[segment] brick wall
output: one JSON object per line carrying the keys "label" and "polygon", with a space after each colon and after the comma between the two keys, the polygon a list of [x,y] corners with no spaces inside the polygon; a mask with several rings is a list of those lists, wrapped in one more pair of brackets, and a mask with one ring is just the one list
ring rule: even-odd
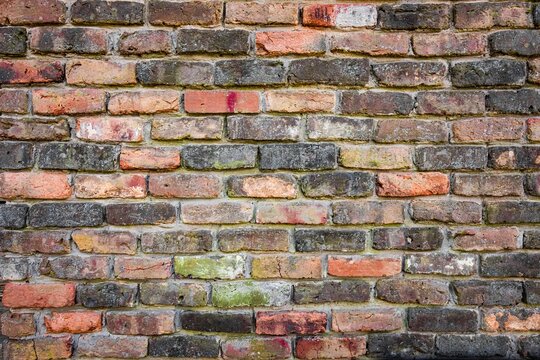
{"label": "brick wall", "polygon": [[0,322],[3,359],[114,358],[175,357],[240,359],[405,358],[540,358],[540,80],[540,7],[531,2],[362,2],[174,0],[0,0],[0,291],[3,295]]}

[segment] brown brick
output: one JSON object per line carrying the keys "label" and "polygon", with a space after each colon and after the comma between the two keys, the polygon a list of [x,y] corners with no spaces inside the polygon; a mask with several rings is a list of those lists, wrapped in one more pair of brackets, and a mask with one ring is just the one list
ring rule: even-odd
{"label": "brown brick", "polygon": [[296,198],[297,194],[296,181],[292,176],[283,174],[265,175],[256,175],[234,176],[228,178],[227,185],[227,192],[230,197],[243,197],[266,198]]}
{"label": "brown brick", "polygon": [[179,110],[179,101],[180,97],[178,91],[168,90],[144,90],[146,91],[134,92],[136,91],[126,92],[112,93],[109,100],[108,107],[109,112],[114,115],[145,114],[150,114],[176,112]]}
{"label": "brown brick", "polygon": [[459,230],[454,233],[454,237],[453,248],[457,250],[466,251],[489,251],[512,250],[518,248],[519,229],[510,227],[508,228],[472,228]]}
{"label": "brown brick", "polygon": [[24,25],[57,24],[65,23],[65,17],[66,7],[63,1],[57,0],[44,0],[37,2],[30,0],[7,0],[2,3],[3,11],[1,16],[0,14],[0,25]]}
{"label": "brown brick", "polygon": [[347,168],[368,169],[379,169],[383,170],[398,169],[407,169],[412,168],[411,149],[405,146],[365,146],[345,145],[340,148],[340,161],[341,165]]}
{"label": "brown brick", "polygon": [[222,201],[215,203],[186,203],[181,206],[181,218],[184,223],[193,224],[237,224],[250,222],[253,217],[253,209],[254,207],[252,203],[242,202]]}
{"label": "brown brick", "polygon": [[24,114],[28,112],[28,95],[27,91],[23,90],[11,89],[0,89],[0,113],[11,113]]}
{"label": "brown brick", "polygon": [[332,310],[332,323],[331,327],[333,331],[340,332],[354,332],[358,331],[365,332],[377,332],[398,330],[402,328],[402,315],[399,309],[377,308],[379,309],[347,310]]}
{"label": "brown brick", "polygon": [[106,317],[107,329],[111,334],[128,335],[160,335],[173,333],[175,329],[174,321],[175,317],[175,312],[170,310],[164,311],[148,311],[126,312],[107,312]]}
{"label": "brown brick", "polygon": [[285,279],[317,279],[322,277],[322,265],[321,258],[316,256],[283,256],[268,255],[264,256],[254,257],[252,261],[252,267],[251,274],[253,278],[258,279],[282,278]]}
{"label": "brown brick", "polygon": [[76,230],[70,235],[80,251],[84,253],[113,254],[125,254],[134,255],[137,250],[137,239],[134,234],[128,232],[103,230]]}
{"label": "brown brick", "polygon": [[456,194],[466,196],[494,196],[498,197],[507,196],[521,196],[523,193],[523,179],[521,175],[503,174],[455,174],[452,192]]}
{"label": "brown brick", "polygon": [[367,342],[365,337],[361,336],[347,335],[349,336],[317,337],[308,337],[298,338],[296,342],[296,356],[300,359],[315,359],[324,358],[328,359],[349,358],[355,358],[360,357],[367,353],[366,344]]}
{"label": "brown brick", "polygon": [[1,334],[6,337],[15,338],[30,336],[35,335],[36,331],[36,326],[34,316],[34,314],[30,313],[19,313],[5,312],[0,315],[1,330]]}
{"label": "brown brick", "polygon": [[129,62],[114,62],[98,60],[81,59],[79,60],[71,60],[66,63],[66,80],[68,84],[79,85],[129,85],[136,84],[135,69],[135,63]]}
{"label": "brown brick", "polygon": [[314,334],[326,332],[327,316],[325,313],[315,312],[281,311],[265,312],[260,311],[256,313],[256,334],[273,335],[304,334]]}
{"label": "brown brick", "polygon": [[328,219],[328,209],[326,205],[322,203],[306,202],[278,203],[270,203],[267,202],[258,204],[256,214],[256,222],[260,224],[325,224]]}
{"label": "brown brick", "polygon": [[437,34],[414,34],[412,38],[413,49],[416,54],[420,56],[425,56],[429,57],[434,56],[454,56],[477,55],[485,54],[487,50],[487,40],[486,35],[479,33],[441,33]]}
{"label": "brown brick", "polygon": [[213,116],[207,117],[190,117],[172,118],[154,119],[152,122],[152,127],[151,138],[157,140],[210,140],[219,139],[222,137],[223,129],[223,120],[221,117]]}
{"label": "brown brick", "polygon": [[453,141],[457,143],[474,143],[514,141],[518,141],[523,137],[524,129],[524,125],[522,120],[518,118],[479,118],[475,119],[460,120],[452,123]]}
{"label": "brown brick", "polygon": [[223,6],[221,1],[195,1],[181,2],[158,0],[153,0],[149,2],[148,15],[148,20],[153,25],[182,26],[187,25],[216,26],[220,23],[222,15],[222,10]]}
{"label": "brown brick", "polygon": [[298,4],[285,2],[267,3],[248,2],[238,1],[226,2],[226,8],[225,23],[230,24],[261,25],[294,25],[298,23]]}
{"label": "brown brick", "polygon": [[404,203],[395,201],[340,201],[332,203],[333,220],[334,224],[399,224],[404,222]]}
{"label": "brown brick", "polygon": [[408,55],[410,39],[410,35],[405,33],[386,33],[370,30],[364,30],[355,32],[338,34],[332,36],[331,41],[331,48],[332,52],[339,52],[363,54],[373,56],[403,56]]}
{"label": "brown brick", "polygon": [[333,112],[335,105],[335,96],[333,92],[325,91],[287,90],[272,90],[265,93],[266,101],[266,110],[270,112],[300,113],[313,112]]}
{"label": "brown brick", "polygon": [[170,32],[162,30],[139,30],[141,31],[128,32],[124,32],[120,37],[118,45],[118,50],[121,54],[126,55],[160,54],[167,54],[172,52],[172,44]]}
{"label": "brown brick", "polygon": [[130,257],[117,257],[115,259],[114,266],[115,276],[119,279],[137,280],[150,279],[166,279],[170,277],[172,268],[170,258],[152,258]]}
{"label": "brown brick", "polygon": [[166,174],[164,175],[151,175],[149,178],[149,193],[155,197],[174,198],[214,198],[219,197],[222,188],[221,181],[217,176],[213,175],[191,174]]}

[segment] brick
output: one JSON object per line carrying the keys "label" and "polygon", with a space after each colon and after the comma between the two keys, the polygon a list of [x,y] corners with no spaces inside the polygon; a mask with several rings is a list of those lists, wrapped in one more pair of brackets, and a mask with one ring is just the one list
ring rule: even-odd
{"label": "brick", "polygon": [[435,350],[435,335],[429,334],[407,333],[395,333],[391,334],[370,334],[368,338],[368,352],[373,356],[385,358],[400,358],[413,357],[420,358],[432,356]]}
{"label": "brick", "polygon": [[43,203],[35,203],[30,209],[28,216],[28,224],[33,227],[59,227],[98,226],[103,224],[103,209],[101,205],[96,203],[87,203],[83,202],[77,203]]}
{"label": "brick", "polygon": [[268,86],[282,84],[286,83],[285,70],[284,66],[281,61],[261,60],[256,59],[254,60],[225,60],[216,62],[215,67],[215,84],[222,86],[252,86],[263,85]]}
{"label": "brick", "polygon": [[488,167],[496,169],[535,169],[540,168],[538,160],[540,152],[540,147],[530,146],[497,146],[495,147],[490,147],[489,150]]}
{"label": "brick", "polygon": [[318,59],[310,59],[292,60],[289,65],[288,78],[290,84],[318,84],[341,85],[361,86],[366,85],[369,80],[369,63],[367,59],[361,59],[344,58],[340,59],[332,59],[328,60]]}
{"label": "brick", "polygon": [[449,115],[447,116],[464,115],[481,114],[484,112],[486,105],[485,97],[482,92],[470,91],[453,91],[428,92],[419,92],[417,96],[417,113],[424,115]]}
{"label": "brick", "polygon": [[266,198],[286,198],[291,199],[297,197],[296,180],[292,175],[284,174],[263,174],[259,175],[252,175],[232,176],[227,179],[227,193],[229,197],[243,197]]}
{"label": "brick", "polygon": [[259,203],[257,207],[255,222],[261,224],[325,224],[328,219],[328,207],[324,204],[312,202],[293,202],[291,203]]}
{"label": "brick", "polygon": [[536,305],[540,304],[540,282],[536,281],[527,281],[525,282],[524,283],[524,302],[528,304],[532,304]]}
{"label": "brick", "polygon": [[373,230],[372,239],[372,247],[377,250],[403,250],[416,251],[435,250],[440,249],[445,238],[445,232],[438,227],[402,227],[400,228],[379,228]]}
{"label": "brick", "polygon": [[77,352],[79,356],[88,357],[103,357],[126,358],[141,358],[147,355],[148,340],[146,337],[126,336],[112,336],[108,335],[83,335],[79,338]]}
{"label": "brick", "polygon": [[52,312],[51,314],[44,317],[44,323],[48,333],[70,333],[77,334],[102,331],[102,316],[100,312],[88,311],[73,311],[71,312]]}
{"label": "brick", "polygon": [[450,297],[448,284],[444,282],[435,280],[400,279],[377,280],[375,289],[377,298],[388,302],[401,304],[408,303],[426,305],[446,305],[449,301]]}
{"label": "brick", "polygon": [[222,1],[193,1],[180,3],[171,1],[154,0],[149,2],[148,15],[148,20],[153,25],[181,26],[186,25],[215,26],[219,24],[222,16]]}
{"label": "brick", "polygon": [[0,84],[20,84],[43,83],[47,83],[62,82],[64,78],[63,64],[59,61],[27,60],[2,60],[0,63]]}
{"label": "brick", "polygon": [[143,24],[144,18],[144,4],[132,1],[122,1],[118,2],[101,0],[77,0],[71,7],[71,19],[73,23],[82,24],[103,24],[128,25]]}
{"label": "brick", "polygon": [[533,335],[531,336],[527,336],[519,338],[519,351],[523,356],[531,358],[538,357],[540,353],[540,348],[538,345],[538,340],[540,340],[540,335]]}
{"label": "brick", "polygon": [[0,316],[0,321],[2,324],[1,330],[1,334],[7,337],[14,338],[30,336],[34,335],[36,331],[36,326],[35,322],[34,315],[30,313],[17,313],[5,312]]}
{"label": "brick", "polygon": [[302,144],[278,144],[262,145],[259,147],[260,151],[260,160],[259,165],[260,169],[269,170],[276,170],[280,169],[287,170],[299,170],[303,171],[333,169],[337,166],[337,147],[333,144],[327,143],[311,144],[306,143]]}
{"label": "brick", "polygon": [[119,279],[137,280],[138,279],[166,279],[170,277],[171,273],[171,259],[168,257],[154,257],[150,258],[134,257],[115,257],[114,268],[115,276]]}
{"label": "brick", "polygon": [[251,273],[252,278],[257,279],[281,278],[288,279],[314,279],[321,278],[322,270],[322,263],[320,257],[314,256],[283,256],[270,255],[252,258]]}
{"label": "brick", "polygon": [[28,95],[25,90],[11,89],[0,89],[0,113],[11,113],[24,114],[28,112]]}
{"label": "brick", "polygon": [[71,60],[66,63],[66,80],[67,84],[80,85],[131,85],[136,84],[137,80],[135,76],[135,63],[129,62],[113,62],[98,60],[81,59],[79,60]]}
{"label": "brick", "polygon": [[372,65],[373,72],[378,82],[379,86],[398,87],[436,86],[439,87],[443,85],[447,72],[447,67],[445,63],[441,62],[400,62],[378,63]]}
{"label": "brick", "polygon": [[207,279],[234,279],[244,277],[245,268],[246,264],[245,257],[240,255],[224,255],[222,256],[175,256],[174,261],[174,271],[177,276],[186,278]]}
{"label": "brick", "polygon": [[332,310],[332,322],[331,327],[334,332],[355,332],[359,331],[364,332],[376,332],[397,330],[401,329],[403,321],[401,312],[398,309],[382,308],[376,309],[348,310]]}
{"label": "brick", "polygon": [[519,196],[523,194],[523,178],[519,175],[480,175],[456,174],[454,178],[453,193],[466,196]]}
{"label": "brick", "polygon": [[449,28],[451,20],[451,9],[449,5],[445,4],[412,4],[390,5],[384,4],[379,9],[379,24],[382,29],[399,30],[413,30],[426,29],[439,30]]}
{"label": "brick", "polygon": [[179,319],[183,329],[187,330],[207,332],[245,333],[251,333],[253,329],[252,320],[252,312],[207,312],[185,311],[180,313]]}
{"label": "brick", "polygon": [[299,140],[301,131],[300,126],[300,119],[296,117],[286,116],[229,116],[227,119],[227,136],[232,140],[276,141],[295,141]]}
{"label": "brick", "polygon": [[328,259],[328,274],[332,276],[345,277],[377,277],[392,276],[401,273],[401,257],[387,257],[369,256],[330,256]]}
{"label": "brick", "polygon": [[163,224],[174,223],[176,220],[176,207],[169,203],[158,202],[136,203],[112,204],[108,204],[106,207],[106,219],[109,224],[114,225],[136,225]]}
{"label": "brick", "polygon": [[167,311],[148,311],[126,312],[107,312],[106,317],[107,329],[111,334],[124,335],[160,335],[173,333],[175,329],[174,321],[175,317],[175,312],[171,310]]}
{"label": "brick", "polygon": [[209,231],[203,230],[180,230],[176,231],[143,233],[140,237],[141,241],[141,250],[146,253],[164,253],[168,254],[185,253],[199,253],[212,250],[212,235]]}
{"label": "brick", "polygon": [[486,167],[487,162],[488,148],[477,146],[461,146],[457,147],[451,146],[422,146],[415,149],[415,162],[418,168],[422,170],[479,170]]}
{"label": "brick", "polygon": [[521,309],[498,309],[494,309],[484,310],[483,315],[483,327],[487,332],[520,331],[538,331],[540,328],[540,314],[538,310],[525,308]]}
{"label": "brick", "polygon": [[2,272],[0,275],[0,280],[4,281],[13,280],[24,280],[28,278],[29,274],[29,263],[28,259],[21,257],[5,257],[0,260],[0,264],[2,267]]}
{"label": "brick", "polygon": [[377,195],[384,197],[407,197],[420,196],[441,195],[448,194],[450,186],[448,176],[444,174],[436,172],[414,173],[411,172],[407,173],[382,173],[377,176]]}
{"label": "brick", "polygon": [[71,336],[62,336],[60,337],[42,337],[34,339],[34,346],[36,353],[38,359],[66,359],[71,358],[72,352],[73,340]]}
{"label": "brick", "polygon": [[512,356],[514,347],[512,340],[506,336],[490,336],[481,334],[475,335],[443,335],[437,336],[437,354],[441,356],[445,356],[457,358],[478,357],[492,358],[501,357],[503,358]]}
{"label": "brick", "polygon": [[[0,120],[0,139],[13,140],[38,141],[68,140],[70,136],[70,131],[68,121],[65,119],[54,120],[44,119],[10,119],[6,118]],[[2,97],[0,93],[0,102],[2,101]]]}
{"label": "brick", "polygon": [[4,172],[0,174],[0,197],[7,199],[14,199],[18,198],[31,199],[65,199],[70,197],[72,192],[67,175],[63,173],[51,172]]}
{"label": "brick", "polygon": [[536,249],[540,248],[540,232],[532,230],[530,231],[525,231],[523,235],[523,247],[526,248],[532,249]]}
{"label": "brick", "polygon": [[151,137],[155,140],[204,140],[219,139],[222,137],[223,129],[223,121],[221,117],[213,116],[206,117],[189,117],[173,118],[153,119],[152,124]]}
{"label": "brick", "polygon": [[302,7],[302,24],[305,26],[328,27],[345,28],[374,27],[377,23],[377,9],[374,5],[348,4],[315,4]]}
{"label": "brick", "polygon": [[292,354],[291,345],[288,339],[283,337],[265,338],[253,338],[233,338],[227,339],[221,342],[222,356],[227,359],[247,360],[263,356],[269,359],[288,359]]}
{"label": "brick", "polygon": [[253,217],[254,207],[252,203],[246,202],[220,201],[213,203],[186,203],[181,205],[181,218],[183,223],[190,224],[234,224],[247,223],[251,221]]}
{"label": "brick", "polygon": [[485,277],[525,277],[536,278],[540,277],[540,256],[536,253],[514,253],[512,254],[495,254],[482,256],[480,267],[480,274]]}
{"label": "brick", "polygon": [[173,305],[195,307],[205,306],[207,302],[208,291],[205,285],[193,283],[173,282],[149,282],[140,284],[140,299],[143,304],[148,305]]}
{"label": "brick", "polygon": [[317,359],[321,358],[334,359],[363,356],[367,352],[366,347],[366,337],[348,335],[350,336],[320,337],[306,337],[298,338],[296,342],[296,356],[300,359]]}
{"label": "brick", "polygon": [[98,230],[75,230],[70,236],[80,251],[84,253],[111,254],[126,254],[135,255],[137,248],[137,238],[132,233],[120,231]]}
{"label": "brick", "polygon": [[517,141],[523,137],[524,129],[523,123],[520,119],[514,118],[476,118],[456,121],[452,123],[453,141],[459,143],[477,143],[507,141]]}
{"label": "brick", "polygon": [[75,284],[71,283],[53,283],[45,284],[13,283],[7,283],[4,288],[2,302],[4,306],[11,308],[54,308],[72,306],[75,302]]}
{"label": "brick", "polygon": [[404,222],[404,204],[396,201],[386,201],[382,202],[374,201],[340,201],[332,203],[333,220],[334,224],[399,224]]}
{"label": "brick", "polygon": [[540,203],[529,201],[503,201],[499,202],[488,203],[486,207],[487,215],[487,223],[491,224],[520,223],[535,223],[540,222]]}
{"label": "brick", "polygon": [[[106,282],[102,283],[95,283],[81,284],[77,286],[77,302],[83,306],[89,308],[101,308],[134,307],[137,298],[138,286],[137,284],[125,284],[119,283]],[[82,344],[79,341],[79,350]]]}
{"label": "brick", "polygon": [[526,63],[522,61],[501,59],[489,59],[478,61],[454,62],[451,67],[450,72],[453,85],[457,87],[483,87],[487,86],[491,87],[502,86],[515,86],[524,84],[527,76]]}
{"label": "brick", "polygon": [[294,284],[294,289],[293,300],[295,304],[316,304],[327,303],[344,302],[361,303],[368,302],[370,298],[371,286],[367,282],[359,280],[344,280],[342,281],[302,282]]}
{"label": "brick", "polygon": [[177,112],[179,109],[179,94],[177,91],[169,90],[146,90],[142,91],[134,91],[111,93],[108,105],[108,109],[111,114],[116,115],[145,114],[151,114]]}
{"label": "brick", "polygon": [[408,313],[408,328],[413,331],[430,332],[456,332],[460,333],[475,332],[478,328],[478,315],[475,310],[463,309],[439,308],[409,308]]}
{"label": "brick", "polygon": [[414,109],[414,100],[411,94],[399,92],[379,92],[373,91],[361,92],[350,90],[341,92],[341,112],[344,114],[362,114],[375,116],[382,115],[407,115]]}
{"label": "brick", "polygon": [[[540,119],[538,118],[532,118],[527,120],[527,127],[528,125],[527,134],[527,138],[531,141],[536,142],[540,142]],[[1,95],[0,93],[0,97],[1,99]]]}
{"label": "brick", "polygon": [[374,141],[381,143],[439,143],[448,142],[449,134],[446,121],[429,121],[409,119],[393,119],[389,120],[378,120],[374,136]]}
{"label": "brick", "polygon": [[266,92],[265,96],[266,104],[266,110],[270,112],[299,113],[324,112],[332,112],[336,106],[335,94],[329,91],[307,90],[271,90]]}
{"label": "brick", "polygon": [[64,254],[70,252],[69,237],[69,232],[61,231],[27,231],[23,232],[11,231],[0,231],[0,251],[8,251],[13,253],[22,254],[42,253],[43,254]]}
{"label": "brick", "polygon": [[249,39],[249,32],[245,30],[233,29],[211,30],[189,29],[180,29],[177,34],[177,52],[181,54],[188,53],[225,54],[230,55],[244,55],[248,53],[250,48]]}
{"label": "brick", "polygon": [[532,27],[531,6],[525,3],[511,2],[502,2],[497,4],[483,3],[469,3],[457,4],[454,9],[455,13],[454,19],[456,28],[461,29],[488,29],[494,27]]}
{"label": "brick", "polygon": [[256,313],[256,333],[268,335],[311,334],[323,333],[326,329],[327,317],[326,313],[318,312],[281,311],[268,311],[266,312],[260,311]]}
{"label": "brick", "polygon": [[324,53],[326,50],[325,37],[323,33],[311,30],[293,30],[291,31],[263,31],[255,33],[256,51],[257,55],[264,56],[278,56],[295,54],[298,55],[312,55]]}
{"label": "brick", "polygon": [[112,175],[76,175],[74,187],[76,198],[146,198],[146,177],[142,175],[120,174],[114,174]]}
{"label": "brick", "polygon": [[34,113],[45,115],[60,115],[89,114],[100,113],[105,111],[105,92],[98,89],[37,89],[32,92],[32,101]]}
{"label": "brick", "polygon": [[98,145],[79,143],[48,143],[40,146],[39,153],[38,166],[42,169],[77,170],[84,171],[97,171],[108,172],[118,169],[118,147],[110,145]]}
{"label": "brick", "polygon": [[149,193],[155,197],[170,198],[215,198],[220,196],[222,186],[220,178],[214,175],[194,174],[166,174],[162,175],[151,175],[149,178]]}
{"label": "brick", "polygon": [[119,160],[121,169],[128,170],[138,169],[155,170],[174,169],[180,167],[180,153],[177,148],[153,147],[142,147],[138,148],[134,147],[122,147]]}
{"label": "brick", "polygon": [[487,44],[487,40],[486,35],[479,33],[439,33],[437,34],[414,34],[412,38],[412,46],[416,55],[429,57],[434,56],[455,56],[478,55],[486,54]]}
{"label": "brick", "polygon": [[528,61],[528,81],[536,84],[540,83],[540,60],[536,59],[531,59],[529,60]]}
{"label": "brick", "polygon": [[422,254],[406,255],[404,262],[404,272],[412,274],[438,274],[450,276],[459,276],[472,275],[476,274],[478,266],[477,256],[469,254],[435,253],[431,253],[429,254]]}
{"label": "brick", "polygon": [[12,229],[20,229],[26,227],[26,218],[28,211],[28,205],[18,204],[1,204],[0,209],[0,226],[5,228]]}
{"label": "brick", "polygon": [[345,145],[340,148],[340,164],[344,167],[348,168],[369,169],[407,169],[412,167],[411,153],[409,148],[404,146],[363,146]]}
{"label": "brick", "polygon": [[540,113],[540,93],[533,89],[522,89],[520,90],[511,90],[489,91],[486,97],[486,107],[489,112],[504,114],[536,114]]}
{"label": "brick", "polygon": [[525,180],[525,188],[527,193],[534,196],[540,196],[540,174],[536,173],[538,174],[528,174]]}
{"label": "brick", "polygon": [[165,336],[150,338],[148,348],[148,355],[155,357],[160,357],[164,356],[168,357],[209,358],[217,358],[219,355],[219,343],[216,337],[193,335],[175,335],[173,336]]}
{"label": "brick", "polygon": [[24,25],[57,24],[65,23],[65,18],[66,6],[61,0],[49,0],[41,1],[36,3],[29,0],[7,0],[4,4],[3,13],[0,17],[0,25]]}
{"label": "brick", "polygon": [[247,307],[265,307],[269,306],[276,307],[284,306],[290,303],[291,293],[291,285],[284,282],[271,282],[236,281],[232,282],[214,283],[212,291],[212,303],[215,307],[222,308]]}
{"label": "brick", "polygon": [[307,118],[306,128],[307,136],[310,140],[348,140],[367,141],[371,139],[374,122],[372,119],[362,119],[346,117],[341,117],[329,115],[309,115]]}
{"label": "brick", "polygon": [[518,244],[519,232],[517,228],[510,227],[506,228],[482,228],[476,229],[474,228],[459,230],[454,233],[454,239],[452,247],[457,250],[466,251],[490,251],[511,250],[519,248]]}
{"label": "brick", "polygon": [[265,3],[233,1],[231,2],[226,2],[225,23],[230,24],[261,25],[296,25],[298,22],[298,4],[285,2]]}
{"label": "brick", "polygon": [[374,56],[404,56],[408,54],[411,35],[404,33],[387,33],[370,30],[361,30],[353,32],[336,34],[331,36],[330,47],[332,52],[360,54]]}
{"label": "brick", "polygon": [[27,46],[27,36],[26,29],[21,27],[8,27],[0,29],[0,54],[4,55],[13,56],[22,56],[26,54]]}
{"label": "brick", "polygon": [[72,53],[77,54],[90,54],[95,55],[102,54],[106,54],[108,50],[108,46],[107,41],[108,31],[104,29],[84,28],[79,28],[75,27],[71,28],[40,27],[30,30],[30,39],[29,46],[31,50],[39,53],[68,54]]}
{"label": "brick", "polygon": [[260,104],[259,93],[255,91],[239,91],[217,90],[187,90],[184,96],[184,103],[185,111],[189,113],[211,114],[228,113],[258,113],[260,110]]}
{"label": "brick", "polygon": [[110,277],[110,258],[103,256],[90,256],[86,257],[74,256],[65,256],[67,257],[48,258],[41,263],[40,270],[41,274],[54,278],[65,279],[83,280],[106,279]]}
{"label": "brick", "polygon": [[213,66],[205,62],[180,61],[174,60],[151,60],[137,63],[136,72],[137,70],[137,80],[144,85],[162,85],[201,86],[213,84]]}
{"label": "brick", "polygon": [[490,34],[488,38],[490,47],[493,54],[517,55],[522,56],[532,56],[540,54],[540,42],[537,41],[539,32],[538,30],[504,30],[506,31],[501,31]]}
{"label": "brick", "polygon": [[372,194],[373,190],[373,179],[371,174],[363,172],[334,172],[330,173],[310,174],[301,177],[299,181],[302,191],[306,197],[320,198],[331,197],[350,197],[352,198],[368,196]]}
{"label": "brick", "polygon": [[122,33],[118,41],[118,51],[123,55],[133,55],[156,54],[168,54],[172,52],[172,44],[170,34],[168,31],[162,30],[138,30],[140,31],[126,32]]}
{"label": "brick", "polygon": [[493,281],[469,280],[467,281],[454,281],[452,285],[457,297],[458,304],[463,305],[496,306],[515,306],[522,301],[523,286],[520,282],[502,281]]}
{"label": "brick", "polygon": [[247,228],[242,228],[238,229],[227,229],[221,230],[217,233],[217,237],[219,249],[223,252],[254,251],[288,251],[289,247],[289,232],[285,229],[269,229]]}
{"label": "brick", "polygon": [[25,359],[36,360],[37,356],[35,352],[35,349],[33,340],[19,340],[17,341],[12,340],[8,341],[5,341],[3,356],[9,360],[14,359],[24,358]]}

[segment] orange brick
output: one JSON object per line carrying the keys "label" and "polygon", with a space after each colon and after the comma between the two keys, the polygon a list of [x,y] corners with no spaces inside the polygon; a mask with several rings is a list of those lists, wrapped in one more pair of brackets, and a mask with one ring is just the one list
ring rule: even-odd
{"label": "orange brick", "polygon": [[7,283],[4,289],[2,301],[3,305],[10,308],[51,308],[72,306],[75,302],[75,284],[71,283],[48,283],[50,284],[38,283],[33,284],[25,283]]}
{"label": "orange brick", "polygon": [[105,92],[98,89],[39,89],[32,92],[33,111],[38,114],[49,115],[76,114],[83,114],[100,113],[105,111]]}
{"label": "orange brick", "polygon": [[135,148],[123,147],[120,156],[120,167],[125,170],[138,169],[174,169],[180,166],[180,153],[178,149],[174,148],[153,148],[149,147],[139,148]]}
{"label": "orange brick", "polygon": [[68,84],[83,85],[125,85],[136,84],[135,63],[129,62],[123,62],[123,63],[98,60],[84,59],[71,60],[66,63],[66,80]]}
{"label": "orange brick", "polygon": [[142,175],[121,174],[105,175],[97,175],[85,174],[75,176],[75,195],[79,198],[146,198],[146,176]]}
{"label": "orange brick", "polygon": [[317,112],[332,112],[335,107],[335,93],[328,91],[314,91],[292,90],[275,90],[266,92],[266,101],[267,111],[274,112],[296,113]]}
{"label": "orange brick", "polygon": [[48,333],[71,333],[75,334],[92,332],[101,331],[102,325],[101,312],[85,311],[78,311],[76,312],[52,312],[51,314],[44,317],[44,323]]}
{"label": "orange brick", "polygon": [[439,195],[448,194],[450,186],[448,176],[445,174],[436,172],[424,173],[416,173],[409,172],[405,173],[380,173],[377,178],[378,187],[377,188],[377,196],[400,197],[426,196],[435,195]]}
{"label": "orange brick", "polygon": [[166,90],[144,90],[146,91],[135,92],[137,91],[115,93],[111,94],[108,106],[109,112],[114,115],[145,114],[167,113],[174,112],[178,112],[179,108],[179,103],[180,97],[178,91]]}
{"label": "orange brick", "polygon": [[307,55],[324,53],[326,49],[324,33],[312,30],[296,30],[292,31],[278,31],[256,32],[256,47],[258,55],[269,56],[275,56],[297,54]]}
{"label": "orange brick", "polygon": [[0,174],[0,198],[11,199],[21,198],[28,199],[66,199],[70,197],[72,193],[67,174],[60,172],[50,172],[44,171],[42,172],[5,172]]}
{"label": "orange brick", "polygon": [[328,260],[328,274],[333,276],[344,277],[379,277],[392,276],[401,273],[402,262],[400,257],[363,256],[330,256]]}

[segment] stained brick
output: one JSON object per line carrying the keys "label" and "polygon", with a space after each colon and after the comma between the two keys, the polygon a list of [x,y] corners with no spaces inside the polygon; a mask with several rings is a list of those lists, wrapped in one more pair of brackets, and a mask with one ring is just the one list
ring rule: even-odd
{"label": "stained brick", "polygon": [[213,67],[210,63],[204,62],[199,62],[168,60],[151,60],[137,63],[137,80],[144,85],[165,85],[170,86],[174,85],[187,86],[197,86],[210,85],[213,81]]}
{"label": "stained brick", "polygon": [[[31,30],[29,46],[31,50],[41,53],[66,54],[68,53],[85,54],[105,54],[108,50],[107,37],[108,33],[106,29],[83,28],[69,28],[40,27]],[[51,10],[47,9],[44,13],[47,13]]]}
{"label": "stained brick", "polygon": [[72,22],[80,24],[109,24],[128,25],[143,24],[144,4],[130,1],[122,1],[118,2],[99,0],[78,0],[71,6],[71,18]]}
{"label": "stained brick", "polygon": [[4,4],[3,13],[0,17],[0,25],[26,25],[57,24],[65,23],[65,18],[66,6],[61,0],[50,0],[40,1],[36,3],[30,0],[7,0]]}
{"label": "stained brick", "polygon": [[27,49],[27,36],[26,29],[21,27],[8,27],[0,29],[0,54],[4,55],[13,56],[21,56],[25,54]]}
{"label": "stained brick", "polygon": [[407,30],[428,29],[439,30],[449,28],[451,17],[451,9],[449,5],[445,4],[415,4],[387,5],[385,4],[379,8],[379,24],[382,29],[401,30]]}
{"label": "stained brick", "polygon": [[[187,53],[198,53],[219,54],[238,55],[247,54],[249,50],[249,32],[245,30],[234,29],[212,30],[188,29],[183,29],[178,31],[177,36],[177,43],[176,48],[177,52],[182,54]],[[204,3],[202,2],[191,2],[194,3]]]}
{"label": "stained brick", "polygon": [[153,25],[181,26],[186,25],[215,26],[220,22],[222,11],[222,1],[204,1],[178,2],[159,0],[153,0],[149,2],[148,15],[148,20]]}
{"label": "stained brick", "polygon": [[232,1],[226,3],[225,23],[230,24],[261,25],[294,25],[298,23],[298,7],[296,3],[282,2],[263,3],[253,2]]}
{"label": "stained brick", "polygon": [[330,45],[332,52],[337,52],[361,54],[373,56],[404,56],[408,54],[411,35],[404,33],[389,33],[370,30],[355,31],[357,32],[334,34],[331,38]]}

